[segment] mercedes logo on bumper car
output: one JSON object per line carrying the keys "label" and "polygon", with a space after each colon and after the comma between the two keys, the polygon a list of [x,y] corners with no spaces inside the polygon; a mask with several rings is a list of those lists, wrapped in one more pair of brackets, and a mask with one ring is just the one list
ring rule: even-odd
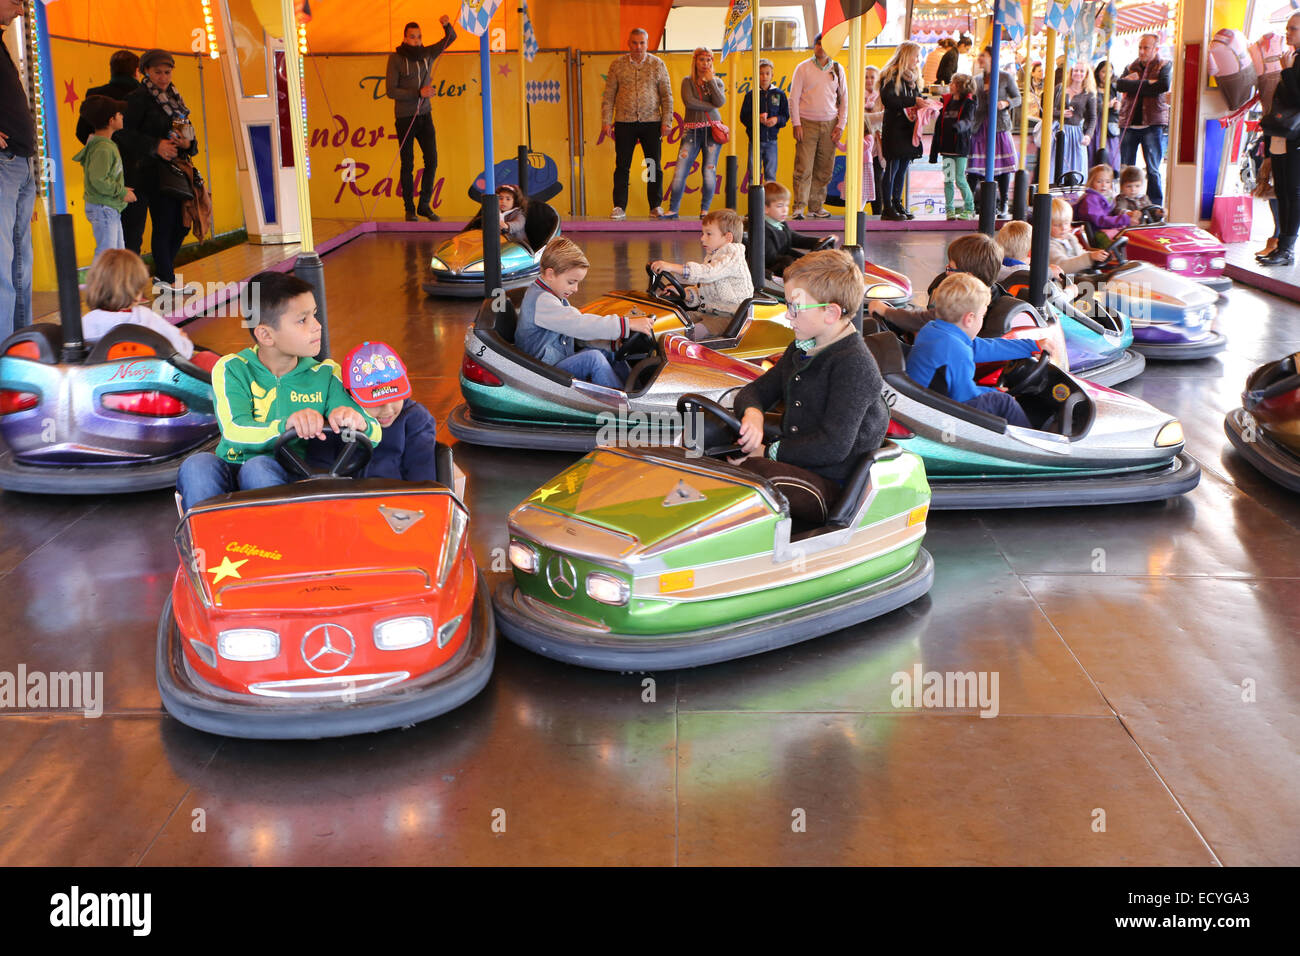
{"label": "mercedes logo on bumper car", "polygon": [[556,555],[548,562],[546,570],[546,577],[549,587],[556,596],[564,600],[570,599],[576,594],[578,578],[577,572],[572,562],[562,555]]}
{"label": "mercedes logo on bumper car", "polygon": [[356,646],[352,633],[346,628],[333,624],[323,624],[310,629],[303,637],[300,650],[302,658],[309,668],[319,673],[330,674],[339,672],[351,662],[355,654]]}

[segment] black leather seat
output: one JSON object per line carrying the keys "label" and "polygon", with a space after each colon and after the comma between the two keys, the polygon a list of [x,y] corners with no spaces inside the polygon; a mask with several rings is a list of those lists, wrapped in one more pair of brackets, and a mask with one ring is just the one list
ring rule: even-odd
{"label": "black leather seat", "polygon": [[955,401],[916,383],[906,375],[902,347],[896,336],[886,332],[865,336],[864,340],[876,361],[886,383],[901,394],[937,412],[990,430],[1000,434],[1005,433],[1007,424],[1004,419],[978,410],[970,406]]}
{"label": "black leather seat", "polygon": [[857,512],[868,485],[872,466],[877,462],[898,458],[902,453],[902,447],[891,441],[886,441],[882,446],[860,457],[851,474],[844,484],[842,493],[828,514],[826,525],[828,529],[841,529],[849,526]]}
{"label": "black leather seat", "polygon": [[558,212],[546,203],[535,202],[530,204],[525,223],[525,230],[530,247],[535,251],[543,248],[560,233],[560,218]]}
{"label": "black leather seat", "polygon": [[[513,294],[508,294],[503,308],[497,308],[495,299],[485,299],[481,304],[475,323],[475,328],[480,335],[494,350],[520,365],[545,378],[567,387],[572,385],[572,375],[539,360],[515,345],[515,337],[519,315],[518,305]],[[522,292],[518,298],[522,301]]]}
{"label": "black leather seat", "polygon": [[1034,325],[1038,325],[1038,314],[1031,304],[1018,297],[1004,294],[995,299],[990,305],[986,313],[982,329],[979,334],[981,338],[1001,338],[1009,332],[1014,321],[1019,317],[1027,316]]}

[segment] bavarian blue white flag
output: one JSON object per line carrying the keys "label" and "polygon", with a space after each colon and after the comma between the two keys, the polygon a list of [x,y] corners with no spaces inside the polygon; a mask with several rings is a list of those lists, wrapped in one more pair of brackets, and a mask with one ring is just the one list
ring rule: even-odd
{"label": "bavarian blue white flag", "polygon": [[1093,61],[1095,34],[1101,2],[1089,2],[1085,1],[1081,5],[1080,11],[1073,28],[1072,43],[1074,50],[1071,56],[1071,62],[1091,65]]}
{"label": "bavarian blue white flag", "polygon": [[999,6],[999,22],[1005,29],[1011,44],[1019,44],[1025,35],[1024,12],[1021,0],[1002,0]]}
{"label": "bavarian blue white flag", "polygon": [[732,52],[751,49],[753,20],[751,0],[732,0],[726,19],[721,57],[725,60]]}
{"label": "bavarian blue white flag", "polygon": [[523,24],[523,52],[526,60],[531,62],[539,51],[539,45],[536,38],[528,11],[527,1],[522,2]]}
{"label": "bavarian blue white flag", "polygon": [[459,22],[462,27],[476,36],[482,36],[487,32],[492,18],[500,4],[502,0],[463,0],[459,18]]}
{"label": "bavarian blue white flag", "polygon": [[1104,51],[1101,58],[1109,58],[1116,25],[1117,12],[1114,0],[1110,0],[1105,5],[1098,27],[1104,38]]}
{"label": "bavarian blue white flag", "polygon": [[1061,33],[1067,33],[1072,29],[1082,4],[1082,0],[1050,0],[1045,16],[1045,26]]}

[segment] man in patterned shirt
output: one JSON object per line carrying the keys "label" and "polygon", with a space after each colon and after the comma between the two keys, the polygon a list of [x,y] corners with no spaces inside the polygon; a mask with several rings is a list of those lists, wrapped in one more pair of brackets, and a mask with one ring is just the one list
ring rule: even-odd
{"label": "man in patterned shirt", "polygon": [[629,54],[613,61],[609,67],[602,104],[602,134],[615,140],[616,164],[614,175],[612,220],[625,219],[630,169],[635,146],[640,143],[644,158],[650,165],[646,196],[653,216],[658,216],[662,195],[661,139],[668,136],[673,121],[673,98],[667,67],[661,59],[647,52],[648,32],[638,27],[629,34]]}

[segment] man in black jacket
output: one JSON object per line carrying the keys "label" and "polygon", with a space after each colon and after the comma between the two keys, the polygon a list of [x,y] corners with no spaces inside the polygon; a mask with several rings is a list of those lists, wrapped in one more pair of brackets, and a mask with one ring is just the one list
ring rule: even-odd
{"label": "man in black jacket", "polygon": [[[33,258],[30,225],[36,192],[32,161],[36,148],[36,132],[25,89],[6,45],[0,40],[5,52],[0,57],[0,339],[7,337],[16,327],[30,324],[32,320],[31,287]],[[0,0],[0,28],[6,27],[20,14],[25,12],[25,0]]]}
{"label": "man in black jacket", "polygon": [[1147,194],[1153,205],[1164,206],[1162,183],[1162,164],[1167,145],[1170,111],[1171,63],[1162,61],[1157,54],[1158,38],[1154,33],[1141,36],[1138,59],[1130,64],[1114,85],[1123,96],[1120,114],[1120,125],[1123,130],[1120,147],[1122,165],[1134,165],[1140,145],[1147,172]]}
{"label": "man in black jacket", "polygon": [[[448,16],[439,17],[445,35],[438,43],[427,47],[422,44],[422,33],[419,24],[414,22],[406,24],[402,42],[388,58],[386,78],[386,95],[395,101],[395,125],[400,144],[400,185],[405,206],[405,221],[417,221],[417,213],[433,222],[441,219],[432,210],[430,203],[436,176],[437,160],[436,133],[431,112],[431,99],[434,94],[432,79],[434,62],[455,39],[456,35]],[[424,162],[418,210],[413,195],[414,141],[419,141]]]}
{"label": "man in black jacket", "polygon": [[[109,62],[110,78],[108,83],[87,90],[85,99],[98,95],[123,102],[140,86],[137,74],[140,60],[139,56],[129,50],[119,50],[112,55]],[[93,131],[88,121],[83,117],[78,120],[75,135],[82,144],[86,143]]]}

